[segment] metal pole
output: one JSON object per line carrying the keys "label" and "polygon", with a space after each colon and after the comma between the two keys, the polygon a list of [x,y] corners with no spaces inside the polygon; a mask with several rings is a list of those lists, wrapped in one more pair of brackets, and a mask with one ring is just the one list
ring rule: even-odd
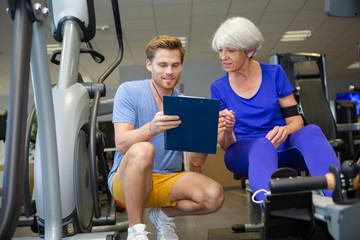
{"label": "metal pole", "polygon": [[76,27],[76,23],[72,21],[66,21],[64,24],[62,31],[63,31],[63,44],[60,62],[60,67],[57,87],[60,89],[66,89],[71,86],[78,82],[78,67],[79,63],[80,43],[80,36],[77,28]]}
{"label": "metal pole", "polygon": [[11,238],[17,226],[20,214],[20,208],[22,200],[22,194],[24,174],[25,140],[27,113],[28,98],[29,78],[29,66],[32,28],[32,23],[28,13],[26,1],[18,1],[15,12],[13,47],[11,75],[7,125],[6,134],[7,138],[6,143],[5,158],[4,181],[2,196],[2,202],[0,216],[0,239],[5,240]]}
{"label": "metal pole", "polygon": [[323,67],[324,85],[325,95],[328,102],[329,102],[328,90],[327,79],[327,74],[326,63],[325,54],[323,54],[321,55]]}
{"label": "metal pole", "polygon": [[42,180],[45,210],[45,239],[62,239],[62,226],[61,203],[58,162],[58,155],[56,137],[54,109],[49,69],[44,34],[44,27],[42,22],[34,22],[34,31],[32,44],[31,65],[35,102],[38,122],[39,145],[41,146],[41,158]]}

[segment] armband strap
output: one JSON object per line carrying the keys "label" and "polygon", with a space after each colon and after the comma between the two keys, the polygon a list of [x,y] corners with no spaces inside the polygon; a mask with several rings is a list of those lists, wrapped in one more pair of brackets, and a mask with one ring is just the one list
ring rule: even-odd
{"label": "armband strap", "polygon": [[303,113],[301,106],[302,105],[296,104],[298,105],[288,106],[290,107],[281,108],[281,113],[282,111],[283,118],[286,118],[298,115],[302,115]]}

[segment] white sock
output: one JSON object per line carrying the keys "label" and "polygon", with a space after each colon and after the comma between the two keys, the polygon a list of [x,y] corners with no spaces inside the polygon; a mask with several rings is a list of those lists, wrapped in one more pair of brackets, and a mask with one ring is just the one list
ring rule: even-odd
{"label": "white sock", "polygon": [[164,213],[160,207],[159,206],[157,213],[158,217],[162,220],[164,220],[169,217]]}
{"label": "white sock", "polygon": [[128,233],[133,233],[139,230],[143,230],[142,231],[146,229],[146,228],[145,224],[140,223],[138,224],[133,225],[131,228],[128,228]]}

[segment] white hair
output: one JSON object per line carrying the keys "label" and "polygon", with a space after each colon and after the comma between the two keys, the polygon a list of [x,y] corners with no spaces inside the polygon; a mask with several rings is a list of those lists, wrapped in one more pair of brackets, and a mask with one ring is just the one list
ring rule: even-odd
{"label": "white hair", "polygon": [[232,17],[223,22],[217,30],[214,35],[212,41],[212,47],[214,51],[218,51],[219,49],[224,47],[231,48],[244,51],[247,53],[253,50],[255,54],[260,48],[264,40],[262,35],[257,27],[249,20],[245,18],[241,17]]}

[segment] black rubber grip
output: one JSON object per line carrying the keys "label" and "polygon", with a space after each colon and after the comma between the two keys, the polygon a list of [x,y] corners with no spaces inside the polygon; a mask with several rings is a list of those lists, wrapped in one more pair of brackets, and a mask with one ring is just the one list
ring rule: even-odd
{"label": "black rubber grip", "polygon": [[280,179],[272,179],[269,184],[269,186],[271,193],[279,193],[292,192],[310,190],[315,190],[326,189],[327,187],[327,183],[326,179],[323,175],[322,177],[300,177],[296,178]]}

